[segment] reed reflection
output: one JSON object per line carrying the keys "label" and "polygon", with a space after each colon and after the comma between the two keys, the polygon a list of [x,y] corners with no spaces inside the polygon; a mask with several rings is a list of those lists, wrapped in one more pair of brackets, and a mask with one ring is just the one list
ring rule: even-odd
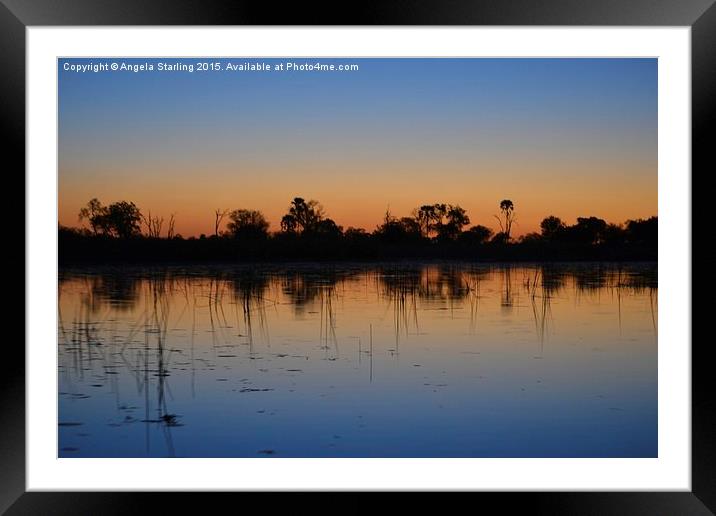
{"label": "reed reflection", "polygon": [[[296,399],[307,417],[291,423],[305,430],[309,420],[326,418],[325,404],[344,391],[342,410],[357,411],[380,406],[387,391],[406,410],[445,410],[425,396],[456,385],[451,404],[472,411],[468,392],[485,392],[484,378],[494,378],[493,400],[501,399],[525,379],[512,365],[537,358],[548,365],[528,367],[569,384],[558,396],[587,389],[605,389],[611,369],[595,367],[593,352],[605,353],[647,383],[655,381],[655,371],[645,365],[655,361],[658,295],[656,265],[588,265],[500,266],[434,263],[335,268],[271,267],[135,269],[122,277],[110,270],[63,271],[59,288],[60,452],[61,456],[214,456],[253,456],[228,438],[242,422],[257,431],[263,424],[258,416],[291,412]],[[78,431],[71,423],[86,423],[94,432]],[[143,426],[141,452],[136,446],[139,426]],[[261,406],[261,399],[271,399],[272,409]],[[247,446],[260,438],[245,435]],[[301,455],[300,447],[283,452]],[[391,390],[374,391],[380,385]],[[223,416],[228,426],[221,431]]]}

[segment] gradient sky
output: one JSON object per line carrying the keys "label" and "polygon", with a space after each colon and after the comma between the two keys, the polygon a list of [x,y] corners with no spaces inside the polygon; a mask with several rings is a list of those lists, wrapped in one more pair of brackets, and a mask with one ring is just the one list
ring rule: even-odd
{"label": "gradient sky", "polygon": [[[516,235],[537,230],[543,217],[553,214],[572,224],[578,216],[596,215],[613,223],[657,214],[657,59],[228,59],[59,59],[59,223],[78,227],[77,213],[94,196],[105,204],[130,199],[143,210],[166,217],[176,213],[176,231],[186,236],[213,233],[215,208],[261,209],[275,231],[293,196],[317,199],[337,224],[374,230],[388,207],[395,216],[407,216],[415,205],[438,202],[458,204],[467,209],[471,222],[498,229],[494,218],[504,197],[515,202]],[[158,72],[155,64],[199,61],[241,64],[245,62],[359,64],[359,71],[346,72]],[[64,63],[154,63],[155,72],[110,71],[83,73],[63,70]]]}

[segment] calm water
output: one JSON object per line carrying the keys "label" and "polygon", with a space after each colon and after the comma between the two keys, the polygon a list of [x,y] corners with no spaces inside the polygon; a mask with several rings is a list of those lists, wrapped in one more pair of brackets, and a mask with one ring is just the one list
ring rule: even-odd
{"label": "calm water", "polygon": [[59,272],[59,457],[650,457],[657,456],[657,265],[577,264],[541,266],[390,264],[363,266],[303,266],[142,269],[85,269]]}

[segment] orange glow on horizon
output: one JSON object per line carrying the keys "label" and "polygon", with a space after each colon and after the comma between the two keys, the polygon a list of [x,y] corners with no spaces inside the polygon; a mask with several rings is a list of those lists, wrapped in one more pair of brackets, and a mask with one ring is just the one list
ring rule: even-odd
{"label": "orange glow on horizon", "polygon": [[[118,173],[116,183],[86,177],[82,181],[65,179],[60,171],[59,192],[59,224],[79,228],[78,211],[94,196],[106,205],[121,200],[133,201],[145,214],[149,211],[168,220],[172,213],[176,219],[175,232],[187,237],[214,234],[214,210],[246,208],[261,210],[271,224],[270,231],[278,231],[281,218],[294,197],[319,200],[327,215],[344,228],[355,227],[373,231],[382,221],[387,209],[396,217],[410,216],[413,209],[421,205],[439,202],[459,205],[466,209],[472,225],[480,224],[497,231],[499,226],[493,215],[499,214],[499,202],[506,197],[514,202],[517,221],[513,229],[514,237],[539,230],[539,222],[548,215],[556,215],[569,224],[575,223],[577,217],[593,215],[614,223],[657,215],[656,167],[635,167],[628,173],[607,175],[593,173],[532,171],[533,175],[546,178],[539,181],[512,180],[518,171],[501,170],[499,174],[481,173],[466,174],[464,170],[435,174],[410,163],[393,174],[389,169],[383,174],[363,174],[354,167],[339,175],[324,171],[308,172],[299,168],[291,173],[263,170],[251,175],[231,176],[224,172],[176,175],[171,184],[167,184],[163,174],[142,176],[129,182]],[[406,185],[403,179],[412,173],[415,180]]]}

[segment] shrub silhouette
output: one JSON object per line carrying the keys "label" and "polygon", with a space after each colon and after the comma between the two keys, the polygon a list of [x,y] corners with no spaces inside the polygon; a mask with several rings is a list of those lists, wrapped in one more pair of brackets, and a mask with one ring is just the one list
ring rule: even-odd
{"label": "shrub silhouette", "polygon": [[[539,233],[529,233],[514,241],[510,233],[514,221],[514,203],[507,199],[500,202],[499,232],[480,224],[464,229],[471,222],[467,212],[457,204],[439,203],[419,205],[409,216],[398,217],[386,210],[383,220],[371,233],[361,228],[350,227],[346,230],[326,214],[319,201],[295,197],[282,218],[279,231],[271,233],[269,223],[261,211],[252,209],[215,210],[213,235],[183,238],[173,232],[174,214],[169,220],[169,230],[160,236],[163,217],[143,214],[133,202],[119,201],[106,206],[94,197],[80,210],[79,220],[88,224],[83,228],[59,227],[60,261],[155,260],[329,260],[340,259],[373,260],[415,258],[490,260],[608,260],[656,259],[658,223],[657,217],[629,220],[622,224],[609,223],[595,216],[579,217],[574,225],[568,225],[556,215],[550,215],[542,220]],[[220,232],[219,227],[224,218],[228,220],[225,232]],[[141,234],[141,221],[145,224],[146,235]]]}
{"label": "shrub silhouette", "polygon": [[460,238],[467,243],[474,244],[483,244],[489,241],[493,234],[493,232],[491,229],[481,225],[475,225],[460,234]]}
{"label": "shrub silhouette", "polygon": [[141,212],[134,203],[125,201],[116,202],[106,207],[102,205],[98,199],[94,198],[88,202],[87,206],[81,209],[79,213],[79,220],[87,219],[93,232],[99,234],[122,238],[126,238],[141,235],[141,230],[140,225],[142,218]]}
{"label": "shrub silhouette", "polygon": [[566,226],[559,217],[553,216],[548,216],[540,222],[541,235],[544,239],[549,240],[555,240],[559,239],[563,232]]}
{"label": "shrub silhouette", "polygon": [[247,239],[254,240],[268,238],[268,233],[269,223],[260,211],[247,209],[239,209],[231,211],[228,215],[230,221],[227,225],[227,231],[230,236],[234,238]]}

